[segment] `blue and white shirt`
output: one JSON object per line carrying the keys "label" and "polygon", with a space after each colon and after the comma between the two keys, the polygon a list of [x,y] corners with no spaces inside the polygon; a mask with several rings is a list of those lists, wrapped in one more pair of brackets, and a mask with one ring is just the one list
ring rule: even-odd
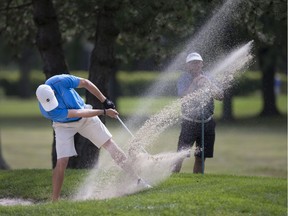
{"label": "blue and white shirt", "polygon": [[81,97],[75,90],[79,85],[80,81],[80,78],[75,76],[66,74],[61,74],[63,75],[56,75],[48,79],[45,83],[46,84],[50,86],[54,91],[59,104],[56,108],[48,112],[44,110],[40,103],[39,104],[40,110],[43,116],[53,121],[54,122],[63,122],[61,123],[76,121],[80,119],[81,118],[67,118],[69,108],[70,109],[84,109],[85,105],[84,101]]}

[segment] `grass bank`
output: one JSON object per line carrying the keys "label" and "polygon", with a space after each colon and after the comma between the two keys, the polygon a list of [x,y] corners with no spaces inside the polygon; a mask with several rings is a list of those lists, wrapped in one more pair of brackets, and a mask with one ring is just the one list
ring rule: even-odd
{"label": "grass bank", "polygon": [[77,186],[86,175],[88,171],[78,170],[67,170],[65,184],[62,195],[64,199],[54,204],[50,202],[51,182],[51,170],[31,170],[0,171],[0,198],[23,198],[35,202],[35,205],[23,206],[0,206],[0,215],[38,215],[126,215],[199,215],[287,215],[287,184],[286,179],[282,178],[233,176],[229,175],[215,175],[209,174],[205,175],[181,174],[174,174],[165,181],[149,190],[127,196],[105,200],[71,201],[69,197],[73,194]]}

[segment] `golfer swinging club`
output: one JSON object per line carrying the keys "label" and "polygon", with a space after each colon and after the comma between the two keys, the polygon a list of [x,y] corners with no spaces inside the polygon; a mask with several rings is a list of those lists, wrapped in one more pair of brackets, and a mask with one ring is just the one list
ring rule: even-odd
{"label": "golfer swinging club", "polygon": [[[223,90],[219,88],[208,79],[209,78],[202,73],[203,61],[202,57],[198,53],[192,52],[186,58],[186,65],[185,63],[186,70],[179,78],[177,87],[179,96],[182,97],[200,89],[201,88],[209,89],[210,97],[207,104],[200,106],[202,110],[193,110],[196,104],[188,103],[182,106],[182,117],[181,130],[179,138],[177,151],[185,150],[191,148],[196,140],[196,149],[194,153],[195,159],[193,173],[204,173],[204,162],[206,158],[212,158],[214,153],[215,131],[215,122],[213,118],[214,108],[214,99],[223,100],[224,96]],[[180,172],[183,161],[182,158],[175,167],[174,172]],[[196,102],[201,102],[201,98],[197,98]],[[204,152],[203,152],[202,144],[204,147]]]}
{"label": "golfer swinging club", "polygon": [[[131,165],[127,163],[127,158],[125,154],[117,145],[112,138],[112,135],[98,117],[100,115],[106,115],[112,118],[116,118],[119,114],[115,109],[114,103],[106,98],[96,86],[89,80],[71,75],[63,74],[61,75],[56,75],[50,78],[43,84],[38,87],[36,91],[36,95],[39,102],[39,107],[41,112],[44,117],[53,121],[53,126],[55,133],[57,160],[55,168],[53,169],[52,184],[53,187],[52,200],[55,201],[59,199],[62,186],[64,179],[64,172],[67,166],[69,159],[69,157],[77,155],[74,144],[74,135],[78,133],[87,138],[100,149],[102,147],[108,151],[116,163],[124,170],[135,178],[135,182],[146,188],[152,187],[134,173]],[[75,88],[84,88],[100,100],[106,109],[98,109],[86,108],[88,107],[80,96],[75,90]]]}

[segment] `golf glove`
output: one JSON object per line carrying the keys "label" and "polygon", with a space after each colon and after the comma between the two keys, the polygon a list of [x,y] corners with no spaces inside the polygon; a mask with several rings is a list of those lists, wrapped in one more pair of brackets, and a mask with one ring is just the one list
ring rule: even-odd
{"label": "golf glove", "polygon": [[115,105],[114,104],[111,100],[107,99],[103,102],[103,104],[105,109],[111,109],[109,108],[115,109]]}

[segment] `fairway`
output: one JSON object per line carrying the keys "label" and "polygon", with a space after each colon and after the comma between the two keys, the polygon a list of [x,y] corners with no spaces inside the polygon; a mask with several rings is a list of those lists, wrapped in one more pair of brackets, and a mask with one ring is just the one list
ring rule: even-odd
{"label": "fairway", "polygon": [[[286,120],[287,100],[286,95],[282,95],[278,101],[278,105],[285,116],[274,118],[261,119],[254,117],[255,113],[259,112],[261,107],[258,96],[254,96],[242,98],[235,98],[235,110],[238,120],[234,122],[226,123],[217,120],[216,134],[215,153],[213,159],[207,159],[206,168],[206,173],[221,174],[269,176],[283,177],[287,177],[287,124]],[[2,153],[4,158],[12,169],[20,169],[27,168],[31,169],[40,168],[51,169],[51,146],[53,138],[51,127],[51,122],[41,117],[35,99],[31,100],[6,99],[1,105],[0,116],[1,129],[0,127]],[[119,101],[119,108],[122,120],[126,123],[128,113],[136,113],[137,108],[142,102],[152,103],[154,109],[149,109],[146,114],[151,116],[176,98],[162,98],[157,100],[151,101],[151,99],[121,98]],[[163,132],[147,150],[152,154],[163,152],[175,152],[176,150],[180,128],[179,121],[177,124]],[[113,119],[108,119],[107,126],[112,133],[116,141],[123,147],[131,137],[118,121]],[[182,172],[186,172],[191,173],[193,165],[193,156],[184,161]],[[218,120],[221,112],[221,104],[216,104],[215,116]],[[137,128],[130,128],[134,134],[139,127]],[[250,109],[243,109],[246,105]]]}
{"label": "fairway", "polygon": [[[216,132],[217,134],[215,146],[215,155],[213,159],[207,159],[206,168],[207,173],[246,175],[273,176],[286,177],[287,173],[286,168],[286,151],[287,153],[286,127],[282,125],[270,127],[270,125],[247,124],[236,123],[232,125],[228,124],[218,123]],[[34,123],[28,123],[24,121],[18,126],[3,128],[1,129],[2,145],[2,152],[6,161],[12,169],[33,168],[51,168],[51,145],[53,137],[49,121],[40,122],[38,126]],[[176,150],[180,127],[179,124],[167,130],[159,136],[157,140],[148,148],[148,152],[153,154],[161,152],[172,152]],[[120,124],[117,120],[110,120],[107,125],[120,145],[125,145],[125,142],[129,140],[130,136]],[[184,160],[182,172],[192,172],[193,157]]]}

